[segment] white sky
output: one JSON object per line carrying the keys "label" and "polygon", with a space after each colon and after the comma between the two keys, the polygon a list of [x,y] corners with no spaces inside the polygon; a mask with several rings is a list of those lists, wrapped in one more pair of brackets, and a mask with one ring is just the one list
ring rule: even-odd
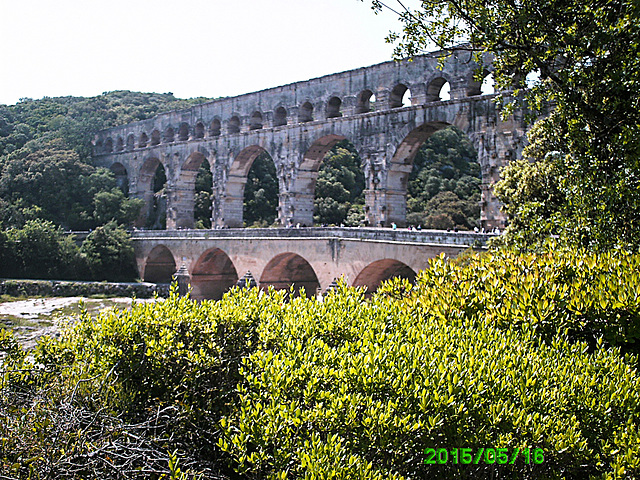
{"label": "white sky", "polygon": [[46,96],[95,96],[107,91],[124,90],[165,93],[172,92],[179,98],[232,96],[391,60],[393,47],[383,41],[389,30],[401,30],[396,15],[388,11],[376,15],[370,10],[371,0],[187,0],[115,0],[98,2],[94,0],[0,0],[0,104],[12,104],[25,97],[37,99]]}

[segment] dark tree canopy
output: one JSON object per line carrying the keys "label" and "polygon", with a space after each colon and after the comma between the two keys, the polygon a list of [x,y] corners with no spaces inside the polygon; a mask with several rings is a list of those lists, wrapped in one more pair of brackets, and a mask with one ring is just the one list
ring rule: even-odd
{"label": "dark tree canopy", "polygon": [[319,224],[325,224],[355,226],[359,225],[364,219],[364,176],[362,171],[360,159],[353,145],[345,140],[333,147],[325,156],[319,170],[316,185],[314,204],[314,223]]}
{"label": "dark tree canopy", "polygon": [[90,98],[74,97],[45,98],[38,100],[25,99],[12,106],[0,105],[0,227],[23,226],[30,219],[47,219],[68,229],[89,229],[113,220],[130,227],[142,205],[139,200],[131,199],[115,190],[118,185],[113,173],[94,167],[91,158],[91,141],[97,130],[151,117],[161,112],[187,107],[206,99],[179,100],[169,94],[149,94],[124,91],[117,91]]}
{"label": "dark tree canopy", "polygon": [[448,127],[433,134],[418,151],[409,179],[407,201],[407,222],[412,225],[420,225],[424,228],[437,229],[453,229],[470,230],[479,226],[480,208],[480,166],[477,162],[477,154],[470,141],[463,132],[454,127]]}
{"label": "dark tree canopy", "polygon": [[276,221],[277,215],[279,186],[274,163],[269,154],[263,151],[254,161],[249,171],[244,193],[244,207],[243,214],[245,226],[252,227],[267,227],[272,225]]}
{"label": "dark tree canopy", "polygon": [[211,228],[211,223],[212,211],[211,213],[213,188],[212,179],[212,175],[209,162],[205,159],[200,166],[195,181],[195,205],[194,216],[196,228],[205,229]]}

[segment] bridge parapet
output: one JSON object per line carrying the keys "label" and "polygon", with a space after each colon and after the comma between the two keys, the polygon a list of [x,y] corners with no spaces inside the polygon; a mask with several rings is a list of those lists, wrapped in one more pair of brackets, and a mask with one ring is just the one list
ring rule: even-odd
{"label": "bridge parapet", "polygon": [[133,240],[166,239],[253,239],[303,239],[307,238],[322,239],[344,239],[366,241],[393,242],[411,244],[427,244],[452,245],[474,247],[485,247],[489,239],[498,235],[492,233],[456,232],[437,230],[419,230],[372,228],[329,227],[313,227],[309,228],[249,228],[206,230],[137,230],[132,233]]}

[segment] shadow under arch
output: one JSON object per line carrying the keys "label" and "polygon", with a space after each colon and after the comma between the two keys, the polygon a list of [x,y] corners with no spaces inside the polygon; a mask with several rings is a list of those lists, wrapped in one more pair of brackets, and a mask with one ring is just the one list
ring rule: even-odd
{"label": "shadow under arch", "polygon": [[129,182],[128,173],[126,168],[123,164],[119,162],[114,162],[110,167],[111,172],[115,175],[116,183],[117,186],[127,197],[129,192]]}
{"label": "shadow under arch", "polygon": [[392,259],[383,259],[371,263],[364,268],[358,275],[353,283],[353,287],[367,287],[367,295],[373,294],[379,287],[383,281],[398,277],[405,278],[414,283],[416,272],[406,264],[398,260]]}
{"label": "shadow under arch", "polygon": [[177,271],[176,263],[172,252],[165,245],[158,245],[153,248],[147,257],[144,268],[144,272],[142,277],[145,282],[165,284],[171,283],[173,274]]}
{"label": "shadow under arch", "polygon": [[224,199],[222,217],[218,222],[226,226],[234,228],[239,228],[243,227],[243,213],[244,191],[248,176],[249,171],[254,161],[261,153],[266,152],[272,158],[268,151],[264,148],[258,145],[252,145],[243,149],[234,159],[228,174]]}
{"label": "shadow under arch", "polygon": [[236,269],[228,255],[222,249],[213,247],[204,252],[197,261],[194,267],[191,275],[192,297],[199,300],[204,299],[211,299],[218,300],[222,298],[223,294],[238,282],[238,277]]}
{"label": "shadow under arch", "polygon": [[302,288],[304,288],[306,296],[310,298],[315,295],[320,286],[317,276],[309,262],[299,255],[292,252],[286,252],[278,255],[271,259],[264,269],[260,279],[259,285],[261,289],[266,289],[271,286],[278,290],[289,289],[292,284],[297,295],[299,295]]}

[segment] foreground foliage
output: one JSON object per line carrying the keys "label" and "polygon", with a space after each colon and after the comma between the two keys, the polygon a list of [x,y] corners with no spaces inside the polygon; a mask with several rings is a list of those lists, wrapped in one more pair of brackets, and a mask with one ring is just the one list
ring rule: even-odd
{"label": "foreground foliage", "polygon": [[[86,317],[56,340],[43,341],[29,358],[6,333],[0,341],[5,352],[1,394],[2,470],[14,478],[182,478],[201,473],[215,479],[226,464],[244,478],[264,479],[491,478],[633,478],[640,475],[640,378],[635,355],[622,356],[621,350],[635,350],[639,323],[640,257],[621,254],[593,255],[570,250],[538,255],[506,253],[466,257],[456,262],[437,259],[417,279],[415,287],[400,279],[387,284],[367,302],[362,291],[341,285],[322,299],[292,298],[287,292],[232,291],[222,301],[197,303],[173,296],[165,302],[136,305],[132,311],[104,313],[96,321]],[[471,448],[474,452],[481,448],[543,448],[544,462],[526,464],[521,456],[514,464],[425,465],[425,448]]]}

